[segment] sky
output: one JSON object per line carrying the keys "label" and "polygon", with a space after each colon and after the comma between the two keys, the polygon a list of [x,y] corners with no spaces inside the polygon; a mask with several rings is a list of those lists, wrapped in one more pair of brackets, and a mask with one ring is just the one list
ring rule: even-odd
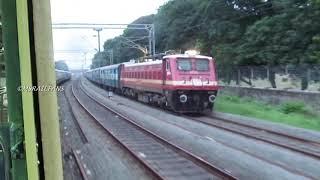
{"label": "sky", "polygon": [[[160,6],[166,3],[169,0],[51,0],[51,7],[52,23],[99,23],[112,24],[110,23],[119,24],[128,24],[140,17],[146,15],[155,14]],[[83,67],[85,68],[90,66],[92,58],[98,48],[97,32],[93,30],[71,29],[53,29],[54,50],[55,60],[65,60],[70,69],[78,69]],[[101,51],[103,48],[103,44],[106,40],[121,34],[123,30],[114,30],[104,29],[101,33]]]}

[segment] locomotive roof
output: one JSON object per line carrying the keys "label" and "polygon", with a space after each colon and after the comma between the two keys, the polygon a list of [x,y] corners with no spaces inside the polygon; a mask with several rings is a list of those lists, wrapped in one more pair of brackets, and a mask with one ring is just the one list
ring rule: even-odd
{"label": "locomotive roof", "polygon": [[112,69],[117,68],[122,64],[112,64],[114,65],[110,65],[97,68],[86,71],[87,72],[96,71],[94,70],[99,70]]}
{"label": "locomotive roof", "polygon": [[[107,69],[111,69],[116,68],[122,64],[123,64],[127,67],[133,67],[135,66],[146,65],[161,64],[162,62],[162,60],[156,60],[154,61],[144,62],[140,63],[136,63],[126,62],[124,63],[111,65],[107,66],[102,66],[104,67],[97,68],[87,71],[88,72],[100,69],[102,70]],[[212,60],[212,57],[208,56],[198,55],[193,55],[195,56],[184,54],[175,54],[173,55],[168,55],[163,57],[163,59],[168,58],[203,58]]]}
{"label": "locomotive roof", "polygon": [[172,55],[168,55],[163,57],[163,59],[168,58],[199,58],[212,59],[212,57],[208,56],[198,55],[194,55],[180,54],[176,54]]}
{"label": "locomotive roof", "polygon": [[[212,57],[208,56],[198,55],[190,56],[192,55],[180,54],[176,54],[174,55],[168,55],[163,57],[163,59],[168,58],[199,58],[212,60]],[[126,67],[131,67],[143,65],[162,64],[162,60],[156,60],[154,61],[145,62],[139,63],[130,63],[126,64],[124,63]]]}
{"label": "locomotive roof", "polygon": [[70,73],[70,71],[61,70],[57,69],[54,70],[57,72],[61,72]]}
{"label": "locomotive roof", "polygon": [[115,64],[111,65],[105,66],[98,68],[102,70],[107,69],[112,69],[117,68],[122,64]]}
{"label": "locomotive roof", "polygon": [[126,67],[131,67],[143,65],[147,65],[160,64],[162,63],[162,60],[157,60],[153,61],[139,63],[135,63],[125,64]]}

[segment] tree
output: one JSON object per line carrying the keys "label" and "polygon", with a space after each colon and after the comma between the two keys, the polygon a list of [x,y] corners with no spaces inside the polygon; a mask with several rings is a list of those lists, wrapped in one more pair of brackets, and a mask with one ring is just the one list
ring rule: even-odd
{"label": "tree", "polygon": [[[242,39],[241,44],[235,50],[239,55],[237,58],[237,63],[241,65],[265,65],[272,66],[286,64],[299,64],[301,68],[306,66],[303,64],[312,64],[319,63],[319,58],[317,55],[319,51],[319,43],[317,40],[319,36],[320,23],[318,20],[320,17],[320,9],[313,4],[308,4],[308,1],[285,1],[288,7],[280,11],[280,13],[272,16],[267,16],[256,22],[248,28]],[[307,71],[301,71],[300,77],[302,78],[302,89],[304,89],[308,86]],[[274,75],[272,70],[269,79],[273,87],[276,87],[274,80]]]}
{"label": "tree", "polygon": [[[112,50],[113,54],[113,64],[129,61],[131,59],[135,59],[145,55],[140,49],[136,47],[136,44],[143,48],[148,47],[148,34],[147,30],[125,29],[123,34],[112,39],[105,41],[103,46],[104,50],[95,54],[91,67],[91,68],[95,68],[111,64],[109,60],[111,55],[110,51]],[[139,18],[130,24],[153,24],[154,15],[144,16]]]}
{"label": "tree", "polygon": [[[320,0],[276,0],[278,1],[267,0],[171,0],[159,8],[158,13],[154,15],[143,16],[132,23],[154,23],[155,27],[156,41],[156,46],[157,52],[163,52],[169,50],[180,50],[182,51],[193,48],[200,50],[201,54],[213,56],[217,61],[219,68],[223,69],[223,74],[231,74],[235,66],[253,66],[257,65],[262,66],[269,67],[269,74],[268,78],[272,87],[276,87],[275,76],[276,72],[272,67],[288,64],[292,64],[296,66],[306,67],[320,62]],[[107,62],[108,55],[107,50],[113,49],[115,62],[118,63],[142,56],[144,55],[137,49],[128,48],[125,43],[124,38],[135,36],[143,36],[143,31],[127,29],[122,35],[110,40],[106,41],[104,45],[105,53],[103,57]],[[308,79],[307,71],[301,71],[299,75],[302,79],[302,88],[308,87]],[[148,46],[147,38],[135,41],[142,45]],[[230,81],[233,75],[228,75]]]}
{"label": "tree", "polygon": [[100,52],[99,52],[95,54],[93,60],[92,59],[91,69],[92,69],[108,65],[110,65],[107,60],[107,57],[104,51]]}

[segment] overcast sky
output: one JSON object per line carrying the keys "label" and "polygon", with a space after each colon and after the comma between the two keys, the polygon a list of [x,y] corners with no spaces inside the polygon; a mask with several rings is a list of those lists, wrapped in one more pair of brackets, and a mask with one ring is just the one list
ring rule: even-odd
{"label": "overcast sky", "polygon": [[[127,24],[142,16],[148,15],[156,13],[158,8],[169,0],[51,0],[52,23],[113,23],[117,24],[120,23]],[[70,68],[74,69],[77,68],[81,68],[85,58],[85,53],[87,60],[85,66],[89,66],[95,50],[93,49],[98,48],[97,37],[93,37],[98,33],[92,30],[69,30],[54,29],[53,33],[55,56],[55,60],[66,60]],[[110,30],[106,29],[101,32],[101,49],[104,41],[121,34],[123,30]]]}

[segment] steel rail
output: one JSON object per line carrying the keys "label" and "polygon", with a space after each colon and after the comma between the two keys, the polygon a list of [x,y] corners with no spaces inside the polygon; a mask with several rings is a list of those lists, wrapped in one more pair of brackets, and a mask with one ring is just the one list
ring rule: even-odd
{"label": "steel rail", "polygon": [[[66,100],[70,109],[71,109],[71,115],[74,122],[77,127],[77,130],[80,135],[83,142],[84,144],[85,142],[85,144],[89,142],[87,137],[82,128],[79,122],[78,123],[78,119],[75,116],[76,113],[75,112],[72,105],[71,106],[70,97],[71,96],[67,95],[66,91],[64,91],[64,94],[66,98]],[[69,84],[68,89],[72,90],[69,88],[72,88],[72,85],[70,85]]]}
{"label": "steel rail", "polygon": [[[305,173],[295,169],[289,167],[284,164],[283,164],[276,162],[267,159],[262,156],[255,154],[245,149],[242,149],[234,145],[230,144],[227,143],[220,140],[215,139],[213,140],[220,144],[244,153],[261,160],[262,161],[264,161],[275,166],[277,166],[288,171],[298,175],[300,176],[307,177],[305,178],[316,180],[317,178],[310,175],[305,174]],[[174,126],[176,126],[184,130],[189,132],[189,133],[197,135],[201,137],[206,138],[200,133],[195,132],[176,123],[162,119],[162,121],[163,121]],[[162,111],[166,113],[170,113],[174,115],[176,115],[176,114],[169,111],[169,112],[162,109],[159,109]],[[191,117],[187,116],[186,116],[187,119]],[[83,82],[82,85],[84,86]],[[139,100],[138,103],[140,103]],[[154,108],[156,107],[151,107]],[[155,108],[158,109],[160,108]]]}
{"label": "steel rail", "polygon": [[75,161],[79,169],[81,176],[83,180],[88,180],[88,177],[85,170],[84,166],[83,166],[79,157],[76,152],[72,149],[71,148],[72,153],[73,157],[74,155]]}
{"label": "steel rail", "polygon": [[198,162],[195,164],[202,164],[203,167],[208,170],[214,174],[217,174],[228,179],[238,179],[229,173],[218,167],[213,165],[202,158],[177,145],[172,143],[167,140],[136,123],[135,121],[115,110],[102,103],[96,99],[96,98],[89,94],[81,87],[79,88],[89,97],[98,104],[103,107],[115,114],[124,119],[128,122],[141,130],[146,133],[157,139],[161,142],[167,144],[173,148],[180,153],[192,159],[192,161]]}
{"label": "steel rail", "polygon": [[[287,166],[287,164],[283,164],[267,159],[262,156],[258,155],[234,145],[231,145],[227,143],[217,139],[212,139],[215,141],[220,144],[224,145],[228,147],[244,153],[261,160],[273,165],[277,166],[288,171],[298,175],[301,176],[306,177],[306,178],[315,180],[318,179],[318,178],[304,173],[291,167],[292,166]],[[203,137],[203,136],[201,133],[195,132],[176,123],[162,119],[162,121],[163,121],[169,124],[176,126],[193,134]],[[176,114],[178,113],[171,112],[173,111],[169,111],[156,107],[152,106],[152,108],[155,108],[164,112],[164,113],[168,113],[174,115],[178,115]],[[188,119],[190,119],[190,116],[184,116]],[[143,105],[146,105],[138,101],[134,101],[140,103]],[[128,105],[125,105],[121,103],[122,105],[126,106]],[[221,118],[215,118],[218,119],[223,119]],[[85,86],[83,83],[81,84],[84,86]],[[179,115],[179,116],[182,114],[178,114]],[[208,116],[211,117],[213,116]]]}
{"label": "steel rail", "polygon": [[[269,160],[263,157],[264,156],[257,155],[245,149],[242,149],[238,147],[235,145],[229,144],[220,140],[216,139],[211,139],[214,141],[227,147],[231,148],[249,155],[250,156],[254,157],[262,161],[264,161],[275,166],[277,166],[288,171],[298,175],[301,176],[311,179],[315,180],[318,178],[306,174],[297,170],[291,168],[280,163]],[[207,138],[207,139],[211,137],[205,137],[200,133],[195,132],[176,123],[165,120],[162,120],[167,123],[178,127],[192,134],[195,134],[203,138]],[[189,118],[188,116],[187,120]]]}
{"label": "steel rail", "polygon": [[[204,120],[199,118],[195,118],[187,117],[187,119],[188,119],[202,123],[211,126],[228,131],[234,133],[239,134],[246,137],[258,140],[272,144],[281,147],[300,153],[306,155],[310,156],[317,159],[320,159],[320,153],[314,152],[297,147],[293,145],[287,144],[276,140],[266,137],[262,137],[267,135],[261,133],[267,133],[271,135],[279,136],[279,137],[283,136],[285,138],[297,140],[300,142],[305,140],[281,133],[275,133],[266,129],[262,128],[259,128],[231,121],[227,122],[212,119],[210,116],[211,120]],[[232,124],[239,127],[240,126],[243,128],[247,128],[248,132],[245,131],[237,128],[226,125],[227,123]],[[259,132],[252,132],[252,128],[253,129]],[[320,145],[317,145],[318,149],[320,149]],[[316,145],[313,142],[312,145]],[[308,146],[308,143],[304,145]],[[226,124],[224,125],[221,124]]]}
{"label": "steel rail", "polygon": [[222,120],[226,122],[226,121],[232,123],[232,124],[236,124],[242,126],[251,127],[249,128],[256,129],[262,131],[268,132],[274,134],[276,134],[280,136],[284,136],[289,138],[298,140],[299,141],[306,142],[319,145],[320,147],[320,141],[317,141],[300,137],[291,135],[288,135],[288,134],[273,130],[252,125],[244,123],[233,121],[229,119],[220,117],[210,116],[209,114],[208,118],[212,118]]}
{"label": "steel rail", "polygon": [[157,172],[152,168],[140,157],[127,146],[117,138],[114,134],[107,130],[99,120],[97,120],[96,116],[90,112],[80,100],[77,96],[74,90],[73,85],[72,88],[72,93],[74,97],[78,103],[87,114],[93,119],[95,123],[103,129],[112,137],[134,157],[148,169],[154,175],[159,179],[166,179],[163,177]]}

